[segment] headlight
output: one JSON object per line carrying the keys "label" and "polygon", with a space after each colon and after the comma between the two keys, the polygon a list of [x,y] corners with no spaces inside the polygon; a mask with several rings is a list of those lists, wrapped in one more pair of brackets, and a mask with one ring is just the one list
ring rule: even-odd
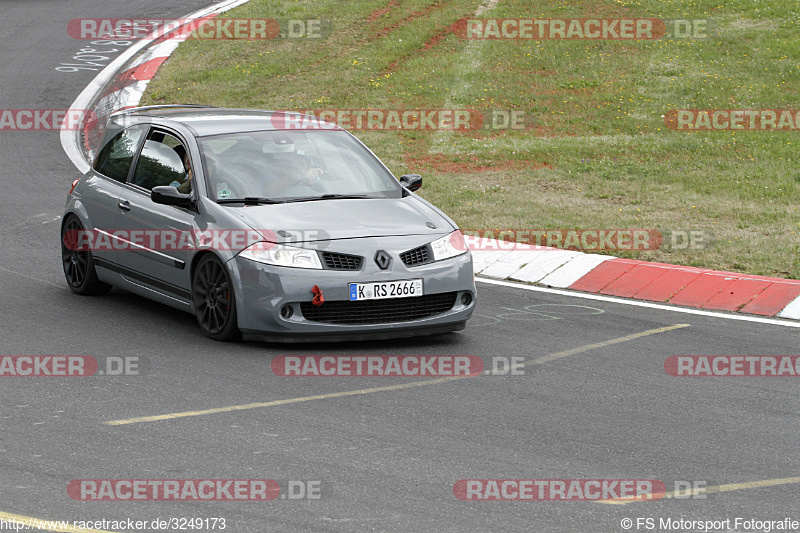
{"label": "headlight", "polygon": [[239,254],[242,257],[255,261],[272,265],[288,267],[312,269],[323,269],[316,251],[312,250],[264,242],[259,242],[250,246]]}
{"label": "headlight", "polygon": [[468,251],[463,235],[460,230],[457,230],[448,235],[430,243],[433,251],[434,261],[438,261],[460,255]]}

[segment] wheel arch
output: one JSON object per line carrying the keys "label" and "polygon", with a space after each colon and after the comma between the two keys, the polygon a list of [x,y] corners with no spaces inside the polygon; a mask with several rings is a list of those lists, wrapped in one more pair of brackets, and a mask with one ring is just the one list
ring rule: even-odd
{"label": "wheel arch", "polygon": [[195,254],[192,258],[189,268],[191,299],[190,297],[192,313],[197,314],[194,299],[194,279],[197,268],[201,261],[208,257],[215,258],[222,266],[227,271],[230,283],[235,306],[234,310],[236,321],[234,327],[236,334],[236,338],[240,338],[242,334],[238,331],[240,314],[243,310],[242,303],[243,302],[240,277],[236,268],[231,268],[231,260],[226,261],[221,255],[212,250],[204,249]]}
{"label": "wheel arch", "polygon": [[76,216],[85,229],[93,229],[87,210],[83,203],[79,200],[72,200],[67,206],[61,218],[61,230],[63,231],[66,220],[71,216]]}
{"label": "wheel arch", "polygon": [[198,252],[193,256],[191,261],[189,273],[190,289],[194,281],[194,277],[197,266],[204,257],[209,256],[215,256],[227,269],[226,261],[218,254],[211,250],[206,249]]}
{"label": "wheel arch", "polygon": [[[238,312],[244,312],[241,282],[238,270],[233,262],[231,258],[227,260],[219,254],[212,250],[205,249],[198,252],[192,257],[189,269],[189,288],[191,293],[193,291],[194,281],[194,277],[197,266],[204,257],[211,256],[216,257],[227,271],[231,279],[232,286],[234,290],[236,307]],[[194,313],[194,303],[192,298],[190,298],[193,311]]]}

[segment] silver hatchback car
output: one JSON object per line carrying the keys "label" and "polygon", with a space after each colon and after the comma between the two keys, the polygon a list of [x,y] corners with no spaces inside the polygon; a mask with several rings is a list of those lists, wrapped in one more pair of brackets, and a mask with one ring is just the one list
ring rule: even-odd
{"label": "silver hatchback car", "polygon": [[111,116],[91,171],[71,185],[63,218],[61,247],[65,275],[70,288],[77,294],[102,294],[115,286],[194,314],[206,335],[216,340],[234,340],[246,336],[268,340],[305,341],[389,338],[463,330],[477,303],[471,256],[456,225],[438,209],[412,192],[421,186],[421,176],[412,174],[396,179],[381,161],[349,132],[311,116],[292,113],[185,106],[154,106],[129,109]]}

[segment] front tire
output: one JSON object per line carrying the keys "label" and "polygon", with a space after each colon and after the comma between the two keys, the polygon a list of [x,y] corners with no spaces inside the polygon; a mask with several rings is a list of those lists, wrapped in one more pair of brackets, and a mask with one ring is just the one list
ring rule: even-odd
{"label": "front tire", "polygon": [[61,238],[62,264],[66,280],[70,288],[74,293],[82,295],[101,295],[110,291],[112,286],[99,280],[95,268],[93,257],[90,250],[80,250],[79,237],[84,229],[78,217],[71,214],[66,219],[62,227]]}
{"label": "front tire", "polygon": [[239,340],[241,336],[238,326],[234,293],[229,273],[222,262],[215,255],[205,255],[198,263],[193,276],[192,291],[192,297],[198,322],[203,331],[209,338],[220,341],[228,341]]}

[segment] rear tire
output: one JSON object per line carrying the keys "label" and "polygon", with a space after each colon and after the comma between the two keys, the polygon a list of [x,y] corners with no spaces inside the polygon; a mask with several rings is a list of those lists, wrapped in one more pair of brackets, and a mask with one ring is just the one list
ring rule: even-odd
{"label": "rear tire", "polygon": [[207,337],[220,341],[232,341],[241,339],[241,333],[238,328],[238,324],[235,301],[235,296],[229,274],[224,264],[214,255],[205,255],[198,263],[193,276],[192,291],[192,298],[198,323]]}
{"label": "rear tire", "polygon": [[66,280],[70,288],[74,293],[82,295],[101,295],[110,291],[112,286],[99,280],[95,268],[93,257],[89,250],[79,250],[79,235],[84,229],[78,217],[71,214],[66,219],[62,227],[61,236],[62,264]]}

